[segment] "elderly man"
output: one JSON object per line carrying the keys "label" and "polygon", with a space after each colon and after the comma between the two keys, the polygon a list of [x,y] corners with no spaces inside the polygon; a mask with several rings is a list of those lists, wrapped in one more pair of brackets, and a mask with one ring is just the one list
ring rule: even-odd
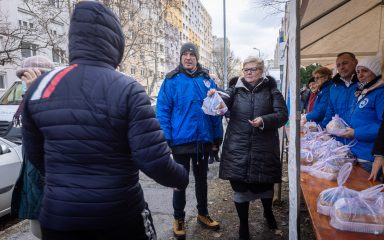
{"label": "elderly man", "polygon": [[[172,149],[172,151],[175,161],[181,164],[189,171],[191,159],[195,181],[195,186],[198,214],[197,221],[207,228],[214,229],[219,229],[219,223],[211,219],[208,213],[207,204],[207,176],[209,152],[213,144],[220,146],[221,144],[223,131],[220,116],[215,117],[204,114],[201,108],[208,91],[211,88],[216,88],[216,84],[210,77],[207,70],[203,69],[198,62],[199,55],[197,46],[192,43],[185,43],[181,48],[180,65],[174,70],[167,74],[158,95],[157,108],[157,117],[164,132],[167,140]],[[184,238],[186,234],[185,227],[185,214],[184,210],[186,203],[186,195],[185,190],[175,190],[173,196],[174,220],[173,231],[175,236],[179,238]]]}

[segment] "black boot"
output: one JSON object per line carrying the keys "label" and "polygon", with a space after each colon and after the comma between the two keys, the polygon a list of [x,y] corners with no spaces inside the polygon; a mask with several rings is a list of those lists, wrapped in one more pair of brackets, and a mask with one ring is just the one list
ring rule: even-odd
{"label": "black boot", "polygon": [[261,199],[264,210],[264,216],[267,222],[267,224],[270,229],[277,229],[277,225],[272,209],[272,198],[268,198],[266,199]]}
{"label": "black boot", "polygon": [[215,151],[214,150],[214,155],[215,161],[220,162],[219,151],[219,150]]}
{"label": "black boot", "polygon": [[214,157],[214,153],[213,150],[210,150],[209,154],[208,161],[209,164],[213,164],[215,159]]}
{"label": "black boot", "polygon": [[248,218],[249,206],[249,202],[239,203],[235,202],[235,204],[238,215],[240,221],[239,232],[239,240],[249,240],[249,231]]}

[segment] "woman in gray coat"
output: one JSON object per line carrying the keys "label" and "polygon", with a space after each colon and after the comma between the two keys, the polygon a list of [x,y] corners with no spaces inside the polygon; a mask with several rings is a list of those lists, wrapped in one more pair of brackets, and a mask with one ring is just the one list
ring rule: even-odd
{"label": "woman in gray coat", "polygon": [[[288,119],[288,114],[287,107],[281,93],[277,88],[275,80],[271,77],[264,77],[264,64],[263,60],[249,56],[243,63],[243,76],[238,79],[236,84],[225,91],[230,97],[222,97],[231,113],[231,117],[227,129],[225,136],[220,167],[219,177],[226,180],[229,180],[234,191],[234,200],[240,221],[239,235],[240,239],[249,239],[248,218],[249,202],[258,198],[261,198],[264,210],[264,215],[270,229],[276,229],[277,225],[272,210],[273,189],[274,183],[281,183],[281,165],[279,155],[279,145],[278,128],[284,125]],[[209,91],[208,95],[214,94],[214,90]]]}

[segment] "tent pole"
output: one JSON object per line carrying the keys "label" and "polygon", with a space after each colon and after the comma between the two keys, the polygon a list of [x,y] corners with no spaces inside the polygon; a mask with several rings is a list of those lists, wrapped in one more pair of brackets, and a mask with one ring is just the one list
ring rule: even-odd
{"label": "tent pole", "polygon": [[299,137],[300,130],[299,121],[300,117],[299,98],[299,84],[296,83],[299,81],[300,45],[300,23],[299,12],[300,0],[292,0],[289,4],[288,46],[288,79],[290,86],[289,90],[290,92],[290,111],[289,122],[290,126],[289,135],[289,150],[288,165],[289,187],[289,240],[295,240],[300,239],[300,221],[299,217],[300,201],[300,187],[299,183],[300,177],[300,135]]}

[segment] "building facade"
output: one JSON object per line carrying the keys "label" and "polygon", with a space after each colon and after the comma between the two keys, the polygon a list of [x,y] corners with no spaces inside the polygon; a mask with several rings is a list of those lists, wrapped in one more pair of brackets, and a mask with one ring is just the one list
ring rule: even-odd
{"label": "building facade", "polygon": [[[205,68],[210,68],[212,61],[213,40],[212,35],[212,19],[199,0],[105,0],[101,1],[113,10],[119,18],[125,35],[125,49],[122,62],[118,70],[134,78],[143,85],[149,95],[156,97],[166,73],[178,66],[180,59],[180,49],[182,44],[186,42],[193,42],[199,47],[200,53],[199,61]],[[54,61],[57,66],[68,63],[68,35],[70,14],[74,4],[79,0],[32,0],[28,1],[20,0],[0,0],[0,96],[16,79],[15,72],[24,58],[36,55],[43,55]],[[11,30],[20,30],[21,34],[11,37],[6,37]],[[12,55],[11,60],[6,58],[8,51]],[[10,48],[9,41],[13,44],[16,51]]]}
{"label": "building facade", "polygon": [[40,55],[46,56],[54,62],[56,66],[62,65],[67,63],[67,37],[69,22],[69,13],[73,5],[73,1],[47,0],[40,0],[30,1],[16,0],[12,1],[0,0],[0,95],[2,95],[8,87],[10,87],[17,78],[15,74],[23,59],[31,56]]}

